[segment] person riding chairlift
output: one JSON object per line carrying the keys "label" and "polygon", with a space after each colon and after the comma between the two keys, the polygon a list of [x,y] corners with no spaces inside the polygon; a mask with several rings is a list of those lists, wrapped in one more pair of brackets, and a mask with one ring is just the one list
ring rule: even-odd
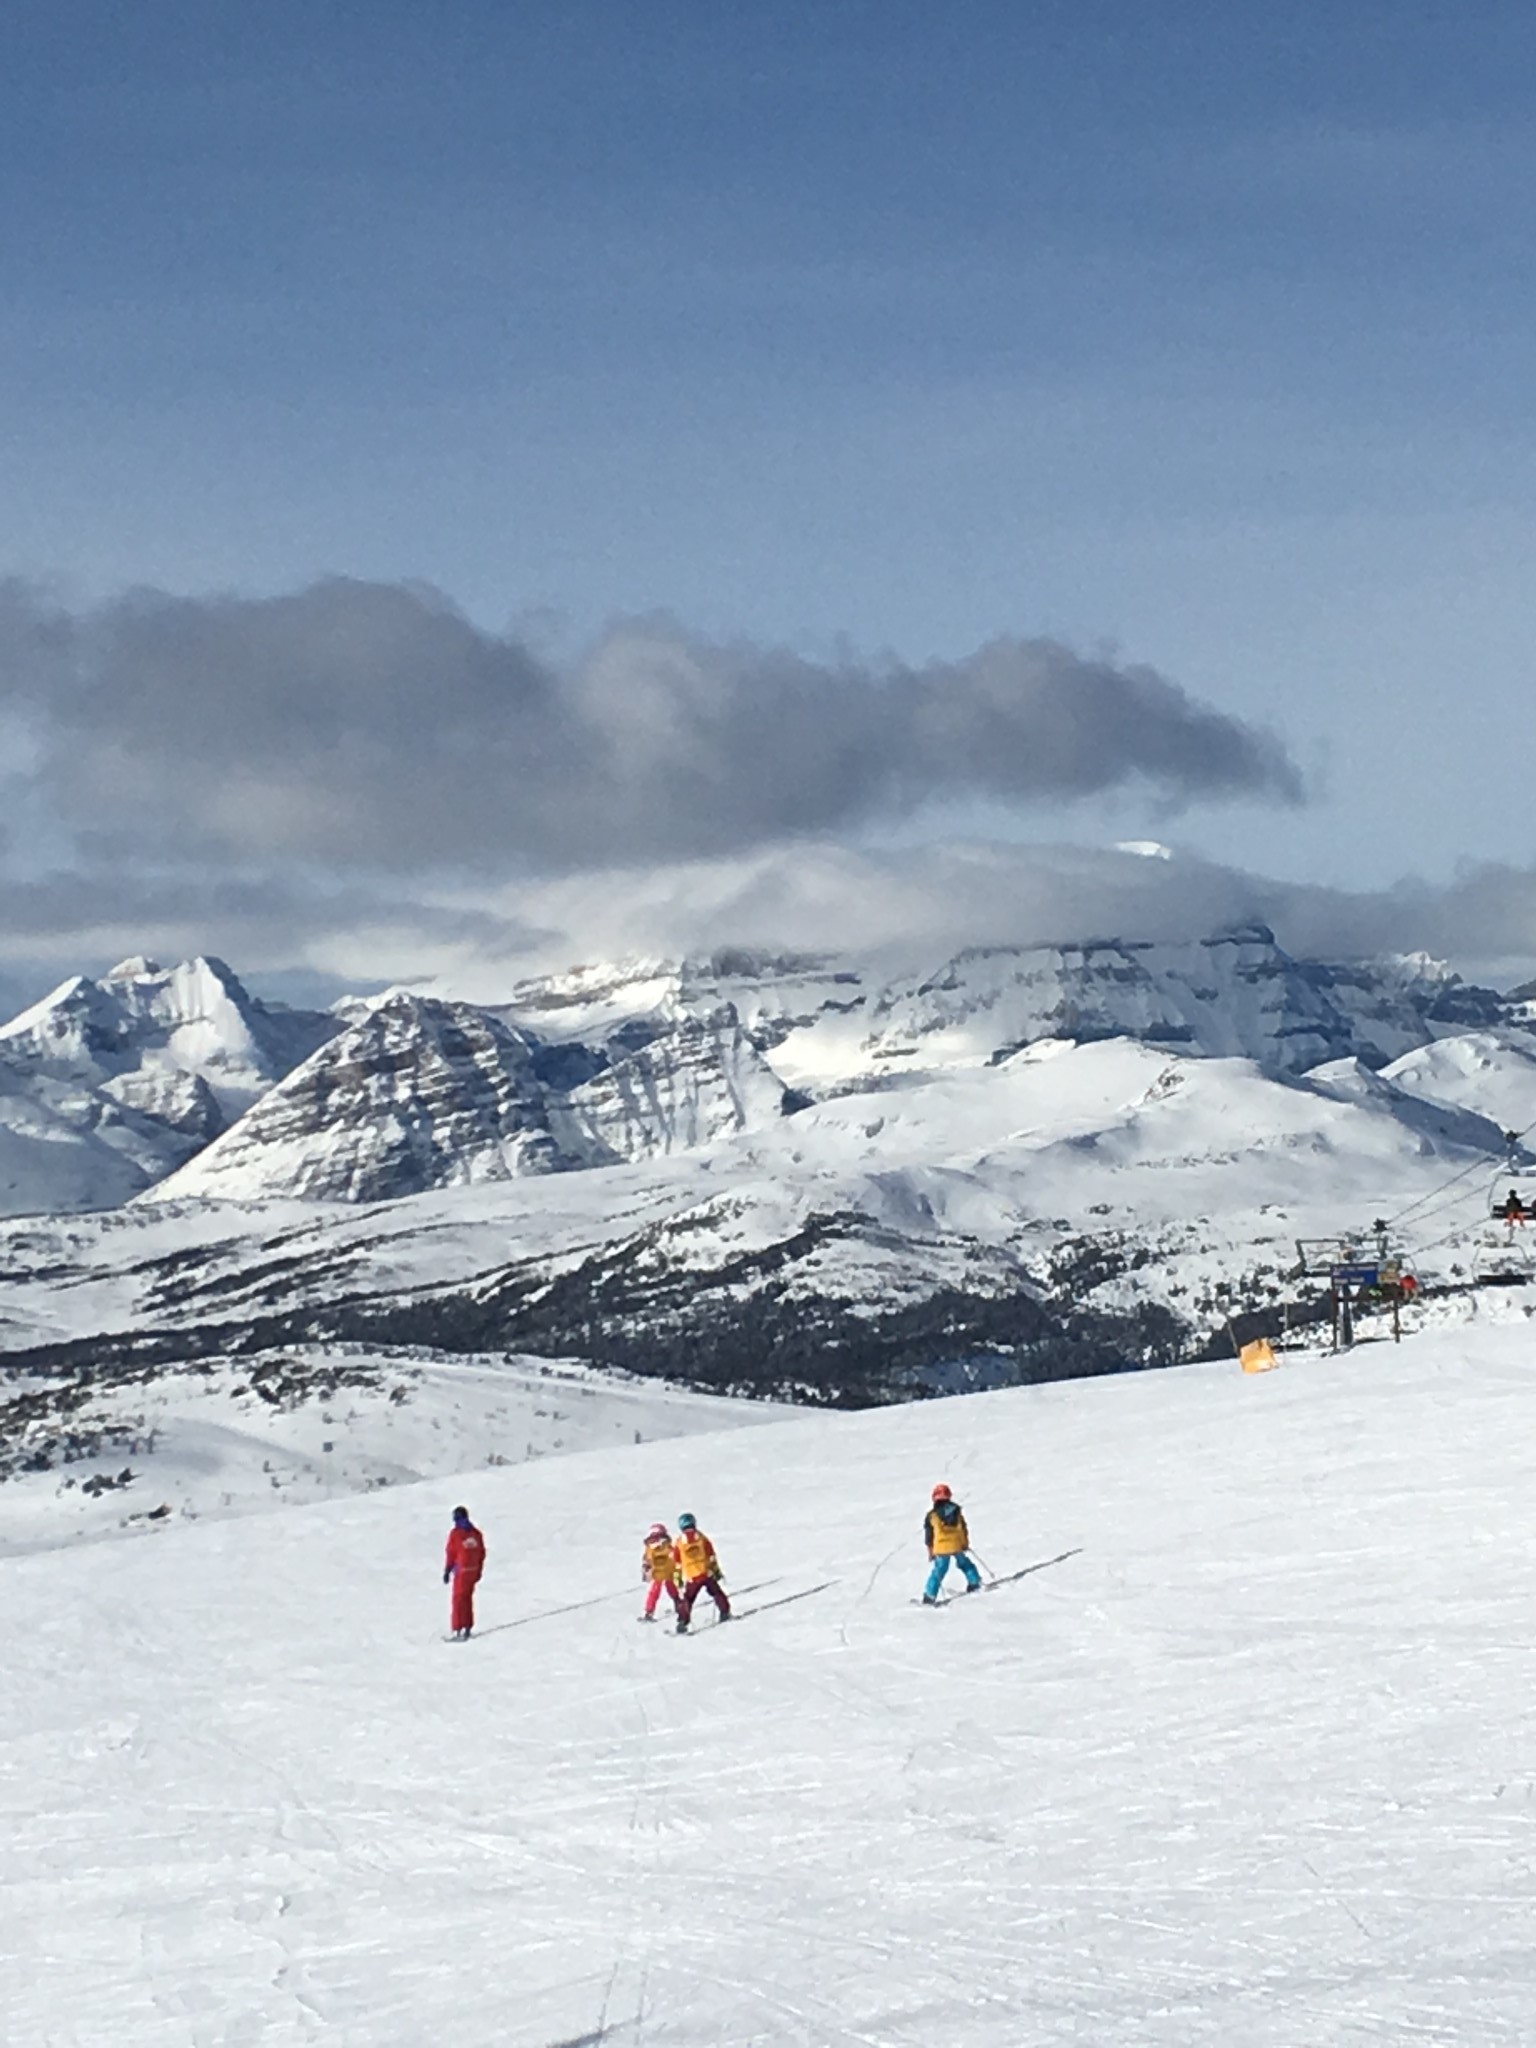
{"label": "person riding chairlift", "polygon": [[1517,1188],[1511,1187],[1504,1201],[1495,1207],[1494,1214],[1510,1224],[1525,1224],[1530,1218],[1530,1214]]}

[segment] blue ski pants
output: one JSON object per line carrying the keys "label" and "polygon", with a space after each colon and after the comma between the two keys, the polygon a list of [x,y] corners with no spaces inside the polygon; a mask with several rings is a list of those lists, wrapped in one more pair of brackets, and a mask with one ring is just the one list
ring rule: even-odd
{"label": "blue ski pants", "polygon": [[951,1565],[955,1565],[961,1570],[969,1589],[978,1588],[982,1581],[976,1565],[967,1552],[933,1556],[924,1596],[929,1599],[935,1599]]}

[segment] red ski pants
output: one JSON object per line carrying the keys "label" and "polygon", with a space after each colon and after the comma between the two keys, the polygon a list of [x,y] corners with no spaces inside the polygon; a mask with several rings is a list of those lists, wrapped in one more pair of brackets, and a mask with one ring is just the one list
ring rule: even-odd
{"label": "red ski pants", "polygon": [[452,1581],[451,1629],[455,1631],[472,1628],[474,1623],[474,1594],[479,1577],[467,1575],[461,1568],[455,1572]]}
{"label": "red ski pants", "polygon": [[729,1617],[731,1612],[729,1602],[717,1576],[712,1574],[689,1580],[685,1586],[680,1604],[681,1617],[690,1621],[694,1604],[701,1591],[708,1591],[721,1617]]}
{"label": "red ski pants", "polygon": [[676,1609],[680,1606],[680,1598],[675,1581],[652,1580],[649,1584],[644,1610],[647,1617],[654,1615],[664,1584]]}

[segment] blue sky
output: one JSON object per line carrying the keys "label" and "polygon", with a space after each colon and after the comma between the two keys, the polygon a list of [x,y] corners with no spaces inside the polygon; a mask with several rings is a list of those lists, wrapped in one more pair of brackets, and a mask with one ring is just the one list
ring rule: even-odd
{"label": "blue sky", "polygon": [[563,647],[622,615],[666,610],[699,635],[957,661],[998,634],[1059,637],[1082,653],[1150,665],[1226,715],[1276,730],[1313,784],[1307,807],[1208,795],[1170,822],[1140,784],[1069,802],[945,797],[893,836],[948,829],[1093,840],[1156,829],[1202,855],[1296,882],[1381,890],[1409,872],[1445,883],[1463,862],[1527,859],[1532,579],[1536,15],[1528,7],[1081,5],[391,5],[11,5],[0,81],[0,572],[45,579],[83,603],[143,583],[179,593],[288,593],[323,575],[434,583],[483,627]]}

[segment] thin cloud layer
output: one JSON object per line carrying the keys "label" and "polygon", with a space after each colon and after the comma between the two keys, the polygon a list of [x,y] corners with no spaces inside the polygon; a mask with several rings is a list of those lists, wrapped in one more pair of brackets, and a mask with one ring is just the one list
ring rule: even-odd
{"label": "thin cloud layer", "polygon": [[825,843],[724,861],[660,867],[642,877],[619,872],[554,879],[488,900],[551,935],[534,949],[547,964],[630,953],[702,953],[724,946],[880,952],[915,968],[935,964],[972,945],[1080,945],[1091,941],[1188,942],[1235,925],[1261,921],[1292,954],[1341,961],[1423,951],[1448,960],[1464,975],[1504,984],[1536,973],[1536,870],[1501,866],[1472,869],[1444,886],[1410,879],[1382,891],[1354,892],[1269,878],[1177,851],[1162,859],[1119,848],[1057,845],[952,844],[876,852]]}
{"label": "thin cloud layer", "polygon": [[662,618],[619,624],[582,658],[558,666],[516,639],[485,633],[429,588],[331,580],[286,597],[186,599],[147,592],[73,612],[18,584],[0,592],[0,709],[22,719],[33,740],[36,792],[77,840],[117,859],[178,848],[212,860],[321,862],[329,871],[578,870],[727,855],[910,815],[935,802],[983,798],[1021,803],[1087,796],[1139,782],[1170,806],[1251,794],[1294,804],[1302,799],[1301,776],[1277,738],[1201,703],[1154,670],[1086,659],[1051,641],[997,639],[959,662],[820,665],[783,650],[707,641]]}
{"label": "thin cloud layer", "polygon": [[481,1001],[503,1001],[523,977],[597,958],[702,955],[724,947],[878,955],[894,970],[934,968],[966,945],[1078,945],[1092,940],[1193,941],[1238,922],[1263,920],[1292,954],[1342,961],[1423,950],[1447,959],[1467,978],[1507,987],[1536,975],[1536,870],[1479,867],[1443,887],[1408,881],[1386,891],[1356,893],[1278,882],[1183,854],[1154,859],[1112,848],[955,844],[874,852],[820,842],[724,859],[575,874],[520,885],[440,890],[313,887],[275,876],[220,880],[162,871],[150,877],[81,870],[0,890],[0,1016],[16,1010],[74,971],[99,972],[123,955],[217,952],[258,985],[282,993],[299,969],[306,1001],[348,985],[413,982]]}

